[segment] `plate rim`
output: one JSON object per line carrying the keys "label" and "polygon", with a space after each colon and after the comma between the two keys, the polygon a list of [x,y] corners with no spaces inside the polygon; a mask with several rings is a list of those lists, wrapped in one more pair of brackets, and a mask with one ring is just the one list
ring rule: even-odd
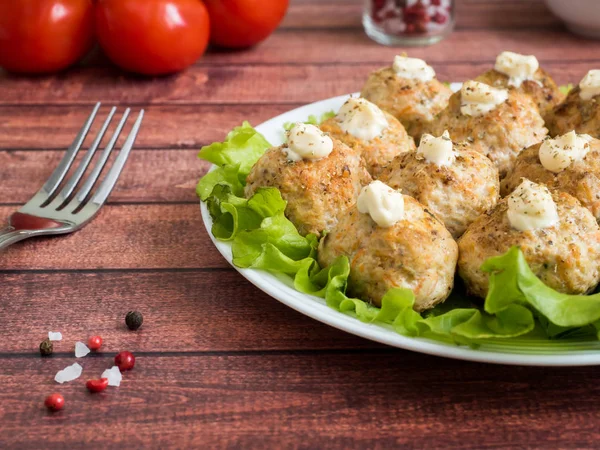
{"label": "plate rim", "polygon": [[[556,354],[513,353],[473,348],[446,343],[426,338],[405,336],[398,333],[382,324],[365,323],[349,314],[340,312],[326,306],[323,299],[297,291],[274,275],[266,271],[236,267],[233,263],[230,243],[217,240],[211,232],[212,220],[205,202],[200,201],[201,214],[206,231],[214,245],[228,263],[232,267],[253,285],[271,297],[302,314],[327,325],[360,337],[394,347],[430,355],[468,361],[523,366],[587,366],[600,364],[600,342],[598,350],[561,351]],[[359,94],[351,93],[322,100],[298,107],[271,118],[255,127],[260,132],[271,142],[274,136],[277,140],[274,130],[283,133],[282,123],[293,121],[304,120],[311,114],[321,114],[342,104],[347,98]]]}

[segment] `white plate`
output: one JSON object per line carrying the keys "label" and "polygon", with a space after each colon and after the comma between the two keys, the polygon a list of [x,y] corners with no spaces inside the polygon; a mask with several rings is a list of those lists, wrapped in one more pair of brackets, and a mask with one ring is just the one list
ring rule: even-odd
{"label": "white plate", "polygon": [[[213,243],[226,260],[248,280],[257,287],[272,297],[297,311],[319,321],[358,336],[395,347],[440,356],[475,361],[504,364],[550,366],[600,365],[600,342],[593,341],[549,341],[533,340],[525,346],[522,339],[518,344],[511,344],[511,341],[496,340],[477,349],[447,344],[428,339],[408,337],[397,334],[392,328],[382,324],[370,324],[361,322],[352,315],[339,312],[327,307],[324,300],[313,296],[300,293],[293,288],[291,279],[252,269],[241,269],[233,266],[231,248],[229,243],[218,241],[211,234],[212,220],[205,204],[201,203],[201,210],[204,223]],[[305,121],[310,114],[319,115],[328,111],[337,110],[349,96],[345,95],[307,105],[293,110],[271,119],[256,127],[272,145],[281,145],[283,138],[283,124],[287,122]]]}

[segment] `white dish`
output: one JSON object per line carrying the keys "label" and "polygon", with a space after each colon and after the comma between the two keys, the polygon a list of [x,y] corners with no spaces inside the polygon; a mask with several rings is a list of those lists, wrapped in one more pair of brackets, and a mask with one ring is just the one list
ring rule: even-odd
{"label": "white dish", "polygon": [[600,2],[597,0],[546,0],[546,4],[553,13],[564,21],[567,27],[574,33],[584,36],[598,39],[600,36]]}
{"label": "white dish", "polygon": [[[390,327],[380,324],[363,323],[351,315],[339,312],[327,307],[323,299],[300,293],[293,288],[291,279],[252,269],[241,269],[233,266],[231,248],[229,243],[216,240],[211,233],[212,220],[205,204],[201,203],[202,217],[208,233],[216,247],[226,260],[248,280],[257,287],[272,297],[297,311],[319,321],[358,336],[395,347],[434,355],[466,360],[503,364],[549,366],[568,366],[600,364],[600,341],[561,341],[531,340],[525,345],[521,339],[518,344],[511,344],[510,340],[504,341],[497,339],[476,349],[448,344],[428,339],[403,336],[398,334]],[[349,96],[345,95],[317,102],[293,110],[271,119],[256,127],[272,145],[279,145],[283,139],[283,125],[287,122],[305,121],[310,114],[318,115],[339,108]],[[456,90],[461,84],[455,84],[451,87]]]}

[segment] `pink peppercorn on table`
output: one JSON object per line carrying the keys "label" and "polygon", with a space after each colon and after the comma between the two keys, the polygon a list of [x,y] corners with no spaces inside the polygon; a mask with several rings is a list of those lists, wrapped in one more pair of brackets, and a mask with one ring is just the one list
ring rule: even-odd
{"label": "pink peppercorn on table", "polygon": [[[209,165],[196,159],[198,147],[223,138],[226,132],[249,117],[258,123],[301,104],[358,90],[370,71],[387,64],[401,51],[428,60],[442,80],[463,80],[487,70],[502,49],[534,54],[559,83],[577,82],[590,68],[600,68],[600,42],[573,37],[547,10],[542,1],[464,0],[457,3],[457,30],[437,46],[399,50],[376,45],[363,34],[360,21],[362,0],[295,0],[282,27],[262,45],[245,52],[210,52],[185,74],[157,79],[130,77],[111,67],[101,55],[58,76],[23,78],[0,73],[0,216],[6,217],[28,198],[52,171],[95,101],[145,108],[145,122],[121,179],[98,218],[80,232],[61,238],[31,239],[0,253],[0,385],[0,448],[383,448],[594,447],[600,438],[600,373],[596,367],[568,368],[503,367],[436,358],[385,347],[341,332],[296,313],[252,287],[221,258],[202,225],[194,186]],[[135,369],[123,373],[122,386],[91,395],[84,384],[112,365],[115,354],[126,349],[136,355]],[[101,350],[76,361],[72,346],[94,335],[103,337]],[[81,378],[63,385],[53,382],[54,374],[75,361],[85,367]],[[42,359],[37,348],[50,330],[63,332],[63,341],[54,343],[54,356]],[[126,330],[124,315],[134,309],[144,313],[144,325],[136,332]],[[53,413],[45,408],[44,399],[57,391],[65,397],[64,409]]]}

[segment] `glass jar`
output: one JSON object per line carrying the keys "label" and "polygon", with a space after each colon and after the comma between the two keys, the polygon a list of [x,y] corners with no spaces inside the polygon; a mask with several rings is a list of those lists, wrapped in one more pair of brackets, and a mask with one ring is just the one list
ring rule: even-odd
{"label": "glass jar", "polygon": [[366,34],[372,39],[381,44],[393,46],[419,46],[428,45],[438,42],[451,32],[454,26],[454,0],[366,0],[363,16],[363,24]]}

